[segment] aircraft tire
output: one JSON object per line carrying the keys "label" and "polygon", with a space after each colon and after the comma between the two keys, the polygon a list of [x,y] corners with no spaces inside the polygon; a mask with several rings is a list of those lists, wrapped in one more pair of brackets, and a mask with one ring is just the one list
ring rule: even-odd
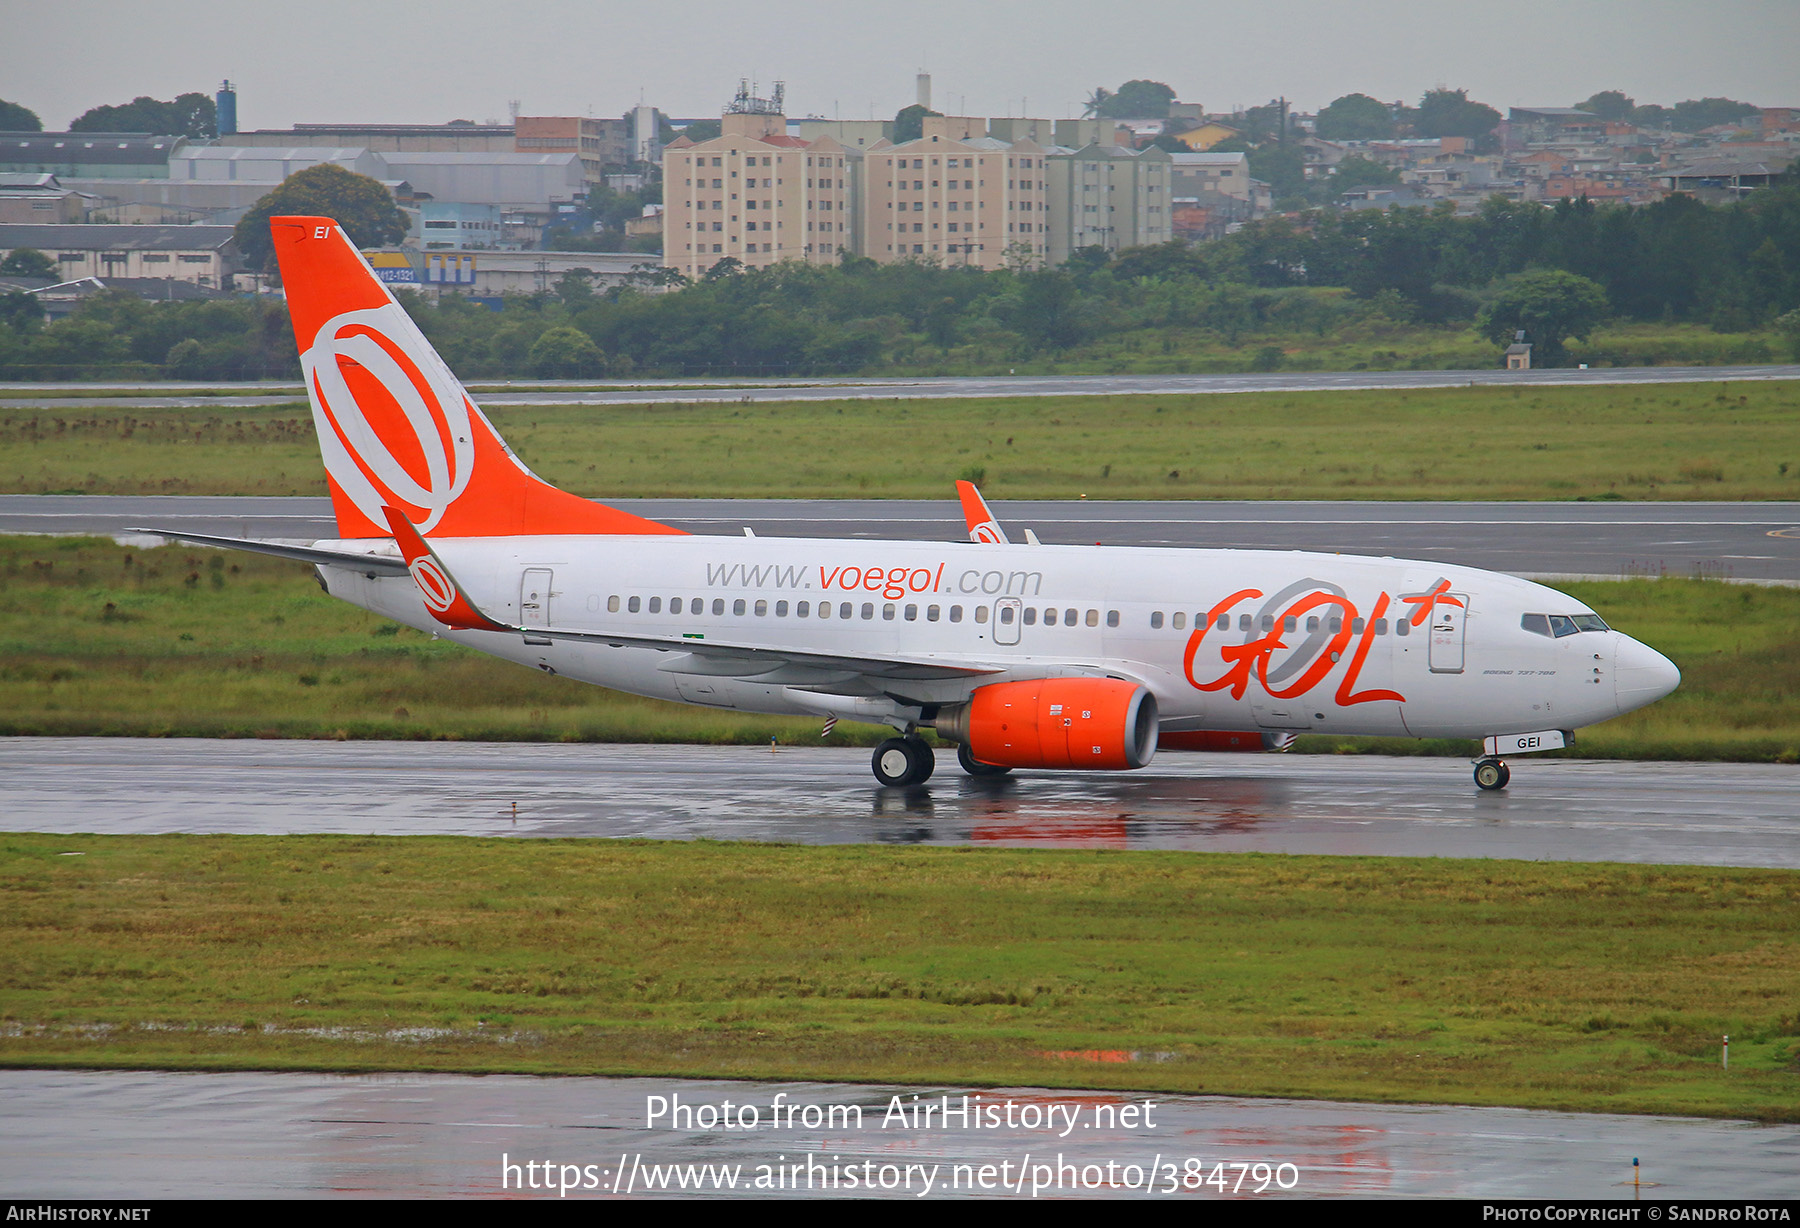
{"label": "aircraft tire", "polygon": [[871,763],[873,773],[880,784],[889,787],[905,787],[921,783],[930,776],[933,763],[929,750],[919,738],[889,738],[880,743],[873,752]]}
{"label": "aircraft tire", "polygon": [[959,765],[964,772],[972,776],[981,777],[991,777],[1003,775],[1012,771],[1011,767],[987,764],[976,760],[971,753],[966,743],[958,745],[957,757]]}
{"label": "aircraft tire", "polygon": [[1478,787],[1486,791],[1496,791],[1505,788],[1510,780],[1510,769],[1503,761],[1496,759],[1483,759],[1475,765],[1474,780]]}
{"label": "aircraft tire", "polygon": [[929,780],[935,771],[936,763],[935,755],[930,745],[921,738],[914,736],[906,739],[915,749],[920,767],[920,773],[912,783],[922,784]]}

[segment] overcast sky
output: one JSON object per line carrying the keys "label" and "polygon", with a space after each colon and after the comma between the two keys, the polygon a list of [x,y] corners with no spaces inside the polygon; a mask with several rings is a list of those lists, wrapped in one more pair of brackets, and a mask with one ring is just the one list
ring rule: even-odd
{"label": "overcast sky", "polygon": [[1800,0],[1233,0],[1141,0],[1136,4],[1070,0],[654,0],[650,3],[336,0],[280,5],[241,0],[0,0],[0,98],[25,104],[56,130],[91,106],[215,89],[221,77],[237,83],[241,128],[280,128],[299,122],[433,122],[503,120],[513,99],[528,113],[615,116],[643,100],[675,116],[716,115],[744,76],[786,83],[789,116],[886,117],[913,101],[915,73],[932,73],[935,109],[978,115],[1078,116],[1090,90],[1140,77],[1167,82],[1182,99],[1220,111],[1285,95],[1301,110],[1314,110],[1349,91],[1412,102],[1437,85],[1463,89],[1492,106],[1572,104],[1601,89],[1622,89],[1642,103],[1719,95],[1765,105],[1800,105]]}

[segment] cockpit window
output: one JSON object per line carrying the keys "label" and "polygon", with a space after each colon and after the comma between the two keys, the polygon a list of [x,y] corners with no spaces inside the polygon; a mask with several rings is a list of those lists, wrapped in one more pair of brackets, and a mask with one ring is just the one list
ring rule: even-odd
{"label": "cockpit window", "polygon": [[1542,614],[1527,613],[1521,616],[1521,628],[1528,632],[1549,637],[1559,638],[1585,632],[1604,632],[1610,629],[1599,616],[1587,613],[1574,615]]}

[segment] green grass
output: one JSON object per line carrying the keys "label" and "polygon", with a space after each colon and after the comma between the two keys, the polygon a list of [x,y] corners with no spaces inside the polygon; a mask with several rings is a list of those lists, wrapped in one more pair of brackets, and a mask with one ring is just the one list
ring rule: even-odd
{"label": "green grass", "polygon": [[[954,478],[977,470],[989,498],[1539,500],[1590,498],[1720,500],[1800,498],[1800,380],[1651,386],[1450,388],[1402,391],[864,401],[498,409],[490,416],[520,455],[549,481],[586,496],[950,498]],[[0,404],[0,493],[323,495],[326,490],[309,414],[303,405],[232,410],[18,409]]]}
{"label": "green grass", "polygon": [[[18,1066],[497,1071],[1069,1086],[1800,1120],[1800,1025],[1792,970],[1800,954],[1800,874],[1793,871],[1446,860],[437,838],[24,836],[0,835],[0,1064]],[[1160,1058],[1096,1062],[1056,1055],[1084,1051]],[[1717,1059],[1722,1034],[1733,1037],[1730,1072]]]}
{"label": "green grass", "polygon": [[[1232,339],[1209,327],[1147,327],[1105,335],[1070,350],[1019,356],[1013,346],[974,342],[945,351],[920,341],[877,373],[890,375],[1035,374],[1106,374],[1237,373],[1269,369],[1265,360],[1269,349],[1279,354],[1278,371],[1484,370],[1500,366],[1501,349],[1467,327],[1414,324],[1373,316],[1319,333],[1296,330],[1249,330]],[[1585,363],[1594,368],[1661,365],[1749,365],[1788,361],[1789,342],[1773,329],[1723,334],[1700,324],[1615,322],[1596,330],[1589,340],[1569,345],[1569,365]],[[1344,296],[1344,291],[1320,290],[1310,292],[1327,300]]]}
{"label": "green grass", "polygon": [[[818,743],[818,721],[709,710],[633,697],[515,666],[392,623],[321,593],[302,563],[182,546],[132,550],[101,538],[0,538],[0,734],[360,738],[656,742]],[[1634,580],[1564,586],[1622,630],[1668,653],[1684,671],[1681,689],[1648,709],[1582,732],[1574,753],[1581,756],[1800,761],[1800,590],[1685,580]],[[1308,736],[1299,743],[1307,751],[1467,754],[1470,744]],[[833,733],[833,743],[867,743],[883,735],[878,728],[845,722]]]}

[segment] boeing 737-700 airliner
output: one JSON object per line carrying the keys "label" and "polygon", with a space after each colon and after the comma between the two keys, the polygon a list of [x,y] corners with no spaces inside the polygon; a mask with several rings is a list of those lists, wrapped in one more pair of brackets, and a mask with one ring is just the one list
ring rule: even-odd
{"label": "boeing 737-700 airliner", "polygon": [[522,665],[638,694],[712,707],[878,723],[895,730],[872,756],[882,785],[916,785],[931,776],[935,760],[919,729],[956,742],[964,770],[1141,768],[1162,748],[1260,748],[1300,733],[1485,739],[1474,780],[1485,790],[1507,785],[1505,755],[1565,746],[1573,731],[1664,697],[1680,681],[1675,665],[1559,591],[1505,575],[1436,563],[1306,552],[1069,546],[1011,542],[972,487],[960,488],[972,539],[964,543],[697,536],[571,495],[540,480],[520,462],[331,218],[275,217],[271,225],[340,536],[305,547],[166,532],[168,536],[309,560],[331,596]]}

